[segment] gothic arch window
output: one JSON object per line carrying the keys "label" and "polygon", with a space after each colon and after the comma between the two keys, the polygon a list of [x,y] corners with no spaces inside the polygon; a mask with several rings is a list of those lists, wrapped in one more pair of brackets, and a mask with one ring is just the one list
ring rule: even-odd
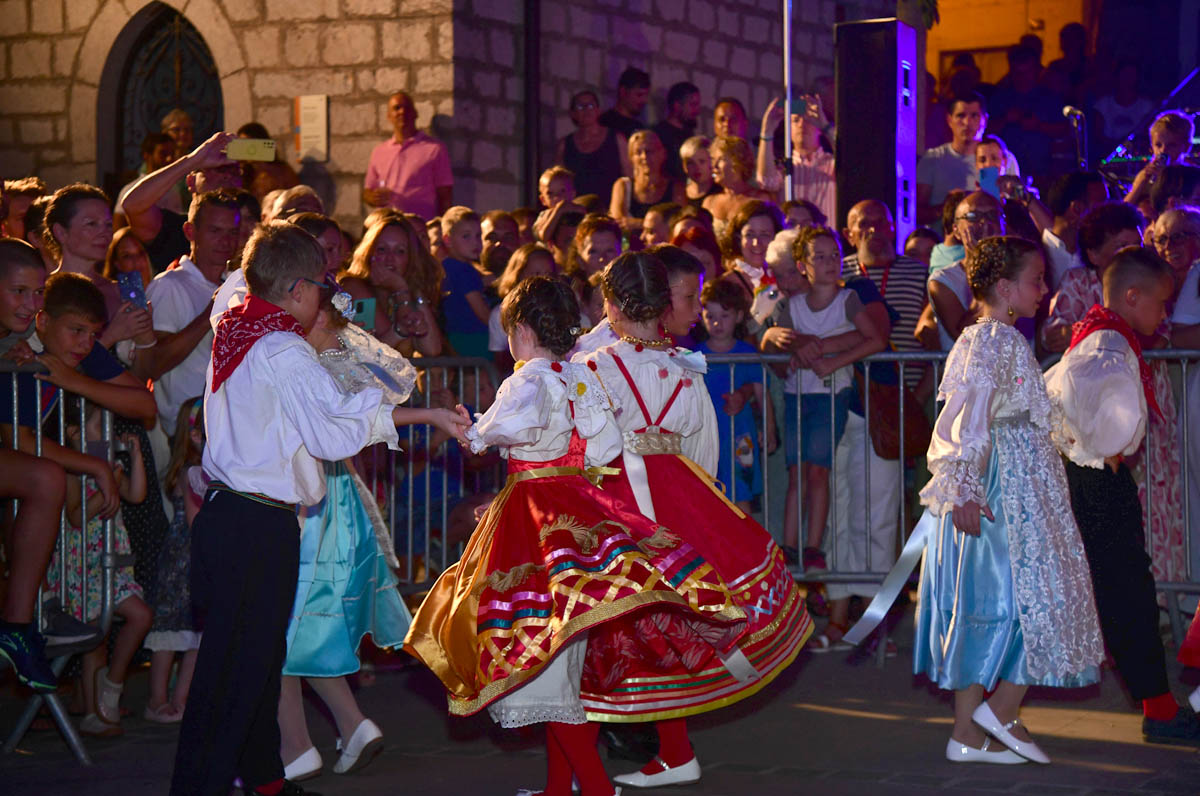
{"label": "gothic arch window", "polygon": [[186,109],[194,121],[194,140],[198,144],[223,127],[223,101],[219,75],[210,50],[200,34],[183,14],[161,2],[152,2],[132,17],[110,51],[100,89],[100,122],[98,126],[100,165],[105,187],[113,195],[141,166],[140,146],[145,134],[159,131],[161,119],[174,108]]}

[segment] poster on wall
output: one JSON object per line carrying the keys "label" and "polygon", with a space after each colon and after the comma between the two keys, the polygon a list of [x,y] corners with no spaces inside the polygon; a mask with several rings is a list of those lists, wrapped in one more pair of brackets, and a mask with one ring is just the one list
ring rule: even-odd
{"label": "poster on wall", "polygon": [[301,95],[294,99],[294,125],[295,149],[298,161],[323,162],[328,161],[328,95]]}

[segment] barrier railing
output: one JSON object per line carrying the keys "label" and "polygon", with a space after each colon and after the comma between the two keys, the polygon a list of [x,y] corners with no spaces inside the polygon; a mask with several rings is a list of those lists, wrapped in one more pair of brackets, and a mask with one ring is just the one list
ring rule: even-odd
{"label": "barrier railing", "polygon": [[[880,583],[909,533],[916,512],[915,494],[924,484],[915,480],[912,460],[923,458],[925,450],[907,451],[903,433],[899,434],[900,456],[894,460],[881,460],[874,454],[870,431],[870,390],[862,390],[863,415],[837,449],[830,472],[831,496],[824,547],[831,565],[826,571],[807,574],[795,567],[798,579],[841,585]],[[388,516],[402,563],[401,575],[405,590],[417,592],[456,558],[456,549],[473,527],[473,514],[456,508],[454,501],[468,500],[468,506],[482,505],[503,484],[503,463],[475,462],[455,446],[442,446],[427,459],[411,453],[429,433],[411,429],[400,431],[406,454],[373,452],[394,466],[373,468],[375,488],[390,475],[394,488],[386,489]],[[412,399],[413,405],[432,406],[436,387],[448,384],[456,401],[474,405],[473,412],[486,408],[487,392],[482,385],[498,386],[498,377],[490,360],[439,358],[413,361],[430,382]],[[906,385],[911,368],[931,368],[934,384],[939,383],[946,356],[944,352],[882,352],[861,361],[868,380],[880,367],[891,370],[889,381]],[[708,356],[709,369],[728,368],[730,385],[736,385],[735,367],[757,367],[766,395],[781,378],[771,366],[787,366],[787,354],[715,354]],[[786,533],[778,516],[778,496],[788,490],[785,470],[782,484],[770,465],[782,450],[769,457],[763,445],[757,445],[762,482],[760,522],[780,538]],[[1167,360],[1183,369],[1183,391],[1179,406],[1181,445],[1185,452],[1189,443],[1190,373],[1197,366],[1200,350],[1166,349],[1146,352],[1148,360]],[[1185,580],[1159,582],[1160,590],[1177,595],[1200,592],[1192,567],[1190,529],[1193,511],[1187,486],[1192,476],[1186,453],[1182,458],[1183,536],[1187,565]],[[729,444],[724,446],[732,474],[738,471],[735,420],[717,407],[718,423]],[[877,506],[870,496],[881,491],[872,481],[882,479],[898,493],[894,506]],[[1178,598],[1167,600],[1173,629],[1179,638],[1184,629]],[[801,488],[797,493],[796,539],[804,539],[805,496]],[[758,429],[764,442],[771,432],[765,411],[758,416]],[[796,411],[797,452],[804,446],[799,401]],[[901,401],[896,414],[902,428],[909,410]],[[852,568],[838,567],[846,555],[862,563]],[[1163,430],[1152,424],[1147,430],[1148,444]],[[1154,490],[1147,489],[1147,517],[1153,508]],[[854,472],[844,472],[850,459],[862,463]],[[1157,541],[1148,530],[1149,551],[1153,555]],[[1147,464],[1144,480],[1154,478],[1153,465]],[[777,426],[783,427],[781,408],[776,406]],[[836,408],[830,400],[830,424],[834,424]],[[434,475],[422,478],[423,465]],[[857,544],[862,553],[843,548]],[[849,447],[860,446],[857,456]],[[895,520],[882,518],[880,510]]]}
{"label": "barrier railing", "polygon": [[[33,430],[33,450],[27,452],[41,456],[47,432],[57,441],[67,444],[66,401],[75,401],[79,419],[87,416],[87,404],[81,396],[67,397],[58,389],[43,395],[43,382],[37,382],[31,396],[18,388],[19,374],[47,373],[47,368],[38,364],[18,366],[0,360],[0,388],[10,390],[14,421],[21,416],[18,409],[32,397],[36,416],[42,420]],[[79,561],[70,560],[67,544],[69,534],[74,532],[64,509],[60,514],[55,561],[50,565],[57,568],[57,598],[64,611],[69,606],[70,568],[77,567],[80,606],[83,620],[87,620],[95,606],[89,604],[89,564],[86,549],[88,505],[87,476],[66,475],[79,480],[82,523]],[[14,752],[43,705],[59,729],[65,742],[80,763],[90,766],[91,760],[74,725],[56,693],[41,694],[34,692],[16,722],[9,732],[2,748],[4,755]],[[102,639],[107,634],[112,625],[115,572],[120,563],[115,548],[113,519],[105,519],[103,523],[103,543],[100,557],[101,577],[100,602],[97,625]],[[102,438],[89,448],[81,426],[77,446],[80,453],[104,454],[112,461],[113,447],[113,413],[102,409],[101,422]],[[89,643],[48,646],[45,651],[55,675],[60,676],[73,656],[95,648],[101,642],[93,641]],[[34,621],[39,629],[43,628],[43,607],[47,595],[44,581],[36,597]],[[17,428],[1,420],[11,437],[10,449],[20,449]],[[15,519],[18,508],[15,501],[6,519]]]}

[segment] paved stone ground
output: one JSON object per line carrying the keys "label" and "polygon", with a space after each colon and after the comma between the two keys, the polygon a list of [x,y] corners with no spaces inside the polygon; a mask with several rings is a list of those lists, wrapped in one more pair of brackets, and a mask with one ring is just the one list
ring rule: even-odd
{"label": "paved stone ground", "polygon": [[[1140,739],[1140,717],[1110,671],[1100,685],[1077,691],[1034,690],[1027,700],[1022,716],[1054,763],[1049,766],[970,766],[947,763],[942,756],[951,721],[950,698],[911,673],[911,623],[896,632],[901,654],[881,668],[845,655],[803,653],[780,679],[751,700],[692,721],[693,740],[705,774],[697,785],[656,790],[661,796],[839,794],[914,796],[921,794],[1200,794],[1200,752],[1194,749],[1146,745]],[[331,796],[507,794],[543,783],[541,735],[499,731],[487,718],[449,719],[437,681],[421,667],[398,665],[380,668],[375,685],[357,692],[364,711],[383,727],[387,747],[364,772],[344,777],[328,774],[304,784]],[[133,675],[124,704],[134,712],[121,739],[87,741],[95,766],[78,766],[56,732],[29,733],[15,755],[0,759],[0,793],[105,796],[137,796],[166,794],[177,732],[140,719],[147,686],[145,669]],[[310,729],[328,767],[335,759],[331,724],[310,704]],[[8,731],[21,705],[9,688],[0,697],[0,731]],[[1173,664],[1171,677],[1180,698],[1189,690]],[[618,773],[637,767],[625,761],[609,760],[608,771]]]}

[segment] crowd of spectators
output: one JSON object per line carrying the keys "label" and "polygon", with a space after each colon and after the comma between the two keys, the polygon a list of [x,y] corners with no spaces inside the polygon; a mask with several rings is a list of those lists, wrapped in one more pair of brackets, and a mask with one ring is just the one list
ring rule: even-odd
{"label": "crowd of spectators", "polygon": [[[122,466],[143,488],[131,489],[103,460],[82,461],[63,444],[42,452],[55,468],[28,472],[52,482],[64,472],[90,474],[104,516],[121,511],[135,563],[127,591],[156,613],[168,526],[187,512],[165,483],[173,445],[196,429],[179,425],[203,390],[214,321],[244,287],[238,276],[242,248],[258,222],[289,218],[319,239],[329,270],[356,301],[355,323],[410,358],[450,355],[494,360],[501,376],[514,366],[497,331],[497,305],[520,281],[534,275],[563,274],[581,299],[580,327],[603,341],[609,331],[596,275],[624,249],[675,251],[689,263],[673,271],[695,276],[672,284],[675,341],[713,353],[758,351],[789,354],[779,408],[761,379],[738,369],[709,383],[718,410],[735,419],[723,479],[737,504],[756,509],[763,482],[758,453],[781,446],[790,477],[782,537],[786,554],[807,572],[826,568],[827,517],[838,512],[835,569],[865,569],[885,570],[893,555],[902,475],[870,440],[862,383],[877,382],[933,408],[934,369],[872,367],[865,376],[859,361],[877,351],[944,352],[977,314],[961,261],[980,240],[1008,232],[1044,245],[1051,296],[1025,335],[1041,355],[1064,351],[1072,324],[1099,298],[1101,272],[1123,246],[1152,246],[1176,275],[1171,314],[1146,347],[1200,348],[1200,170],[1185,163],[1194,131],[1188,115],[1161,114],[1148,131],[1157,158],[1119,195],[1098,173],[1079,171],[1064,157],[1062,103],[1093,103],[1109,137],[1123,137],[1148,106],[1136,92],[1136,64],[1122,64],[1111,96],[1092,98],[1100,84],[1069,27],[1063,31],[1063,58],[1043,68],[1038,50],[1025,40],[1009,53],[1010,73],[994,86],[983,85],[970,58],[956,62],[943,103],[930,111],[930,144],[917,169],[918,230],[900,242],[885,198],[863,200],[838,219],[833,147],[838,131],[826,80],[785,108],[777,98],[762,110],[757,138],[749,141],[751,115],[736,97],[706,97],[690,82],[666,90],[665,113],[655,126],[644,120],[652,76],[631,66],[619,78],[614,106],[601,113],[600,91],[578,91],[565,109],[574,125],[539,181],[538,207],[472,208],[454,204],[452,165],[445,145],[420,130],[413,100],[402,91],[389,98],[386,111],[394,135],[373,149],[361,193],[369,212],[360,230],[340,226],[286,162],[237,163],[224,154],[235,134],[219,133],[195,147],[188,115],[173,111],[143,143],[140,175],[114,198],[84,183],[51,190],[35,176],[4,183],[5,213],[0,251],[0,351],[17,362],[40,356],[54,383],[115,412],[138,455]],[[1162,411],[1136,464],[1152,511],[1148,532],[1158,579],[1179,580],[1187,573],[1180,491],[1183,449],[1175,442],[1181,408],[1165,362],[1153,370]],[[15,493],[25,513],[8,535],[14,576],[1,620],[16,626],[26,621],[51,548],[28,529],[53,488]],[[110,735],[132,639],[124,630],[97,694],[88,682],[89,731]],[[429,377],[423,387],[434,404],[468,396],[473,410],[484,410],[494,389],[484,369]],[[832,622],[816,646],[835,649],[846,626],[848,596],[872,593],[869,584],[831,585]],[[434,439],[408,456],[453,479],[464,454],[434,456]],[[25,447],[28,428],[49,419],[23,416],[9,401],[5,432]],[[131,601],[126,625],[145,635],[152,625]],[[146,716],[178,720],[160,691]],[[76,297],[51,307],[51,288],[62,284]],[[251,121],[236,136],[266,138],[269,132]],[[807,537],[801,545],[798,497],[805,495]],[[56,337],[52,320],[76,316],[79,322]],[[146,301],[122,288],[135,273]],[[792,138],[791,163],[783,161],[782,136]],[[699,119],[706,101],[715,108],[710,126]],[[83,606],[73,606],[77,619],[94,618]],[[788,173],[795,196],[783,195]]]}

